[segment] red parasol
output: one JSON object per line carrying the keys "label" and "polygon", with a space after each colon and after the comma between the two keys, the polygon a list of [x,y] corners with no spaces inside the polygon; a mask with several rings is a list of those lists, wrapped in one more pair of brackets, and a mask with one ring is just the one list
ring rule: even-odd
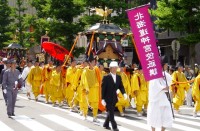
{"label": "red parasol", "polygon": [[[64,61],[65,57],[65,55],[69,55],[69,51],[67,50],[63,47],[57,44],[50,42],[43,42],[42,45],[42,47],[44,50],[45,51],[50,55],[56,59],[62,61]],[[71,54],[70,57],[73,57]]]}

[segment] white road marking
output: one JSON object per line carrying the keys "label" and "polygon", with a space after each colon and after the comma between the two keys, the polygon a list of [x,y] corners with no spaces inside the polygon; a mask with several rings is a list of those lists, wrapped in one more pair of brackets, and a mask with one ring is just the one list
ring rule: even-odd
{"label": "white road marking", "polygon": [[46,126],[28,117],[24,115],[20,115],[18,116],[13,116],[12,118],[21,124],[25,126],[33,131],[53,131],[53,130]]}
{"label": "white road marking", "polygon": [[0,120],[0,129],[3,131],[15,131],[12,129],[8,126],[2,122]]}
{"label": "white road marking", "polygon": [[87,127],[82,125],[77,122],[74,122],[72,121],[61,117],[53,114],[50,114],[46,115],[40,115],[43,117],[60,125],[72,130],[77,131],[93,131],[95,130],[90,129]]}

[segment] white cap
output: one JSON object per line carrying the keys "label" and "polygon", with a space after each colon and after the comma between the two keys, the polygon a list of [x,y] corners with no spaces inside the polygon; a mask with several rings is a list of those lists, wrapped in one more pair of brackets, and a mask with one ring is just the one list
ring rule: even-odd
{"label": "white cap", "polygon": [[2,61],[4,61],[4,62],[8,60],[7,58],[3,58]]}
{"label": "white cap", "polygon": [[109,66],[110,67],[118,67],[118,63],[116,61],[112,61]]}

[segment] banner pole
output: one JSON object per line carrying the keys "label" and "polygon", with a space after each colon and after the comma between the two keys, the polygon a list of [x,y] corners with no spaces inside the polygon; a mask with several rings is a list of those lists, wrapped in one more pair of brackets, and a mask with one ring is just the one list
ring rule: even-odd
{"label": "banner pole", "polygon": [[132,33],[131,38],[132,42],[134,46],[139,60],[140,60],[138,51],[137,50],[134,38],[133,39],[133,35]]}
{"label": "banner pole", "polygon": [[[173,117],[175,119],[174,111],[173,110],[172,103],[169,90],[168,88],[167,93],[166,95],[170,103],[170,105]],[[167,88],[169,86],[167,81],[166,74],[163,66],[162,69],[164,74],[164,78]],[[158,46],[159,55],[162,60],[161,56],[161,53],[160,46]]]}
{"label": "banner pole", "polygon": [[93,31],[90,43],[90,47],[89,48],[87,56],[88,55],[89,58],[91,52],[93,43],[94,37],[95,32]]}
{"label": "banner pole", "polygon": [[68,56],[67,57],[63,65],[65,65],[68,61],[72,53],[72,51],[73,51],[76,44],[78,40],[78,36],[77,36],[71,49]]}

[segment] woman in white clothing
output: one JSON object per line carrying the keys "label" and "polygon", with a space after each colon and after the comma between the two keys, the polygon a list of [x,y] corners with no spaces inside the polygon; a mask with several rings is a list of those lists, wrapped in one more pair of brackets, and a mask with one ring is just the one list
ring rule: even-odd
{"label": "woman in white clothing", "polygon": [[[170,103],[166,94],[166,91],[167,93],[169,89],[169,85],[171,85],[172,77],[165,71],[163,73],[163,78],[160,78],[149,81],[149,102],[147,112],[147,121],[148,125],[150,125],[152,129],[152,131],[155,131],[156,128],[161,128],[161,131],[163,131],[167,128],[171,128],[172,127],[173,119],[172,111]],[[167,69],[167,65],[168,66],[166,61],[162,60],[162,65],[164,69],[165,70]],[[167,79],[167,84],[166,82]]]}
{"label": "woman in white clothing", "polygon": [[31,69],[32,65],[32,61],[29,61],[27,65],[24,69],[22,73],[22,77],[25,83],[25,87],[27,91],[27,95],[28,99],[30,99],[31,85],[26,81],[29,73]]}

